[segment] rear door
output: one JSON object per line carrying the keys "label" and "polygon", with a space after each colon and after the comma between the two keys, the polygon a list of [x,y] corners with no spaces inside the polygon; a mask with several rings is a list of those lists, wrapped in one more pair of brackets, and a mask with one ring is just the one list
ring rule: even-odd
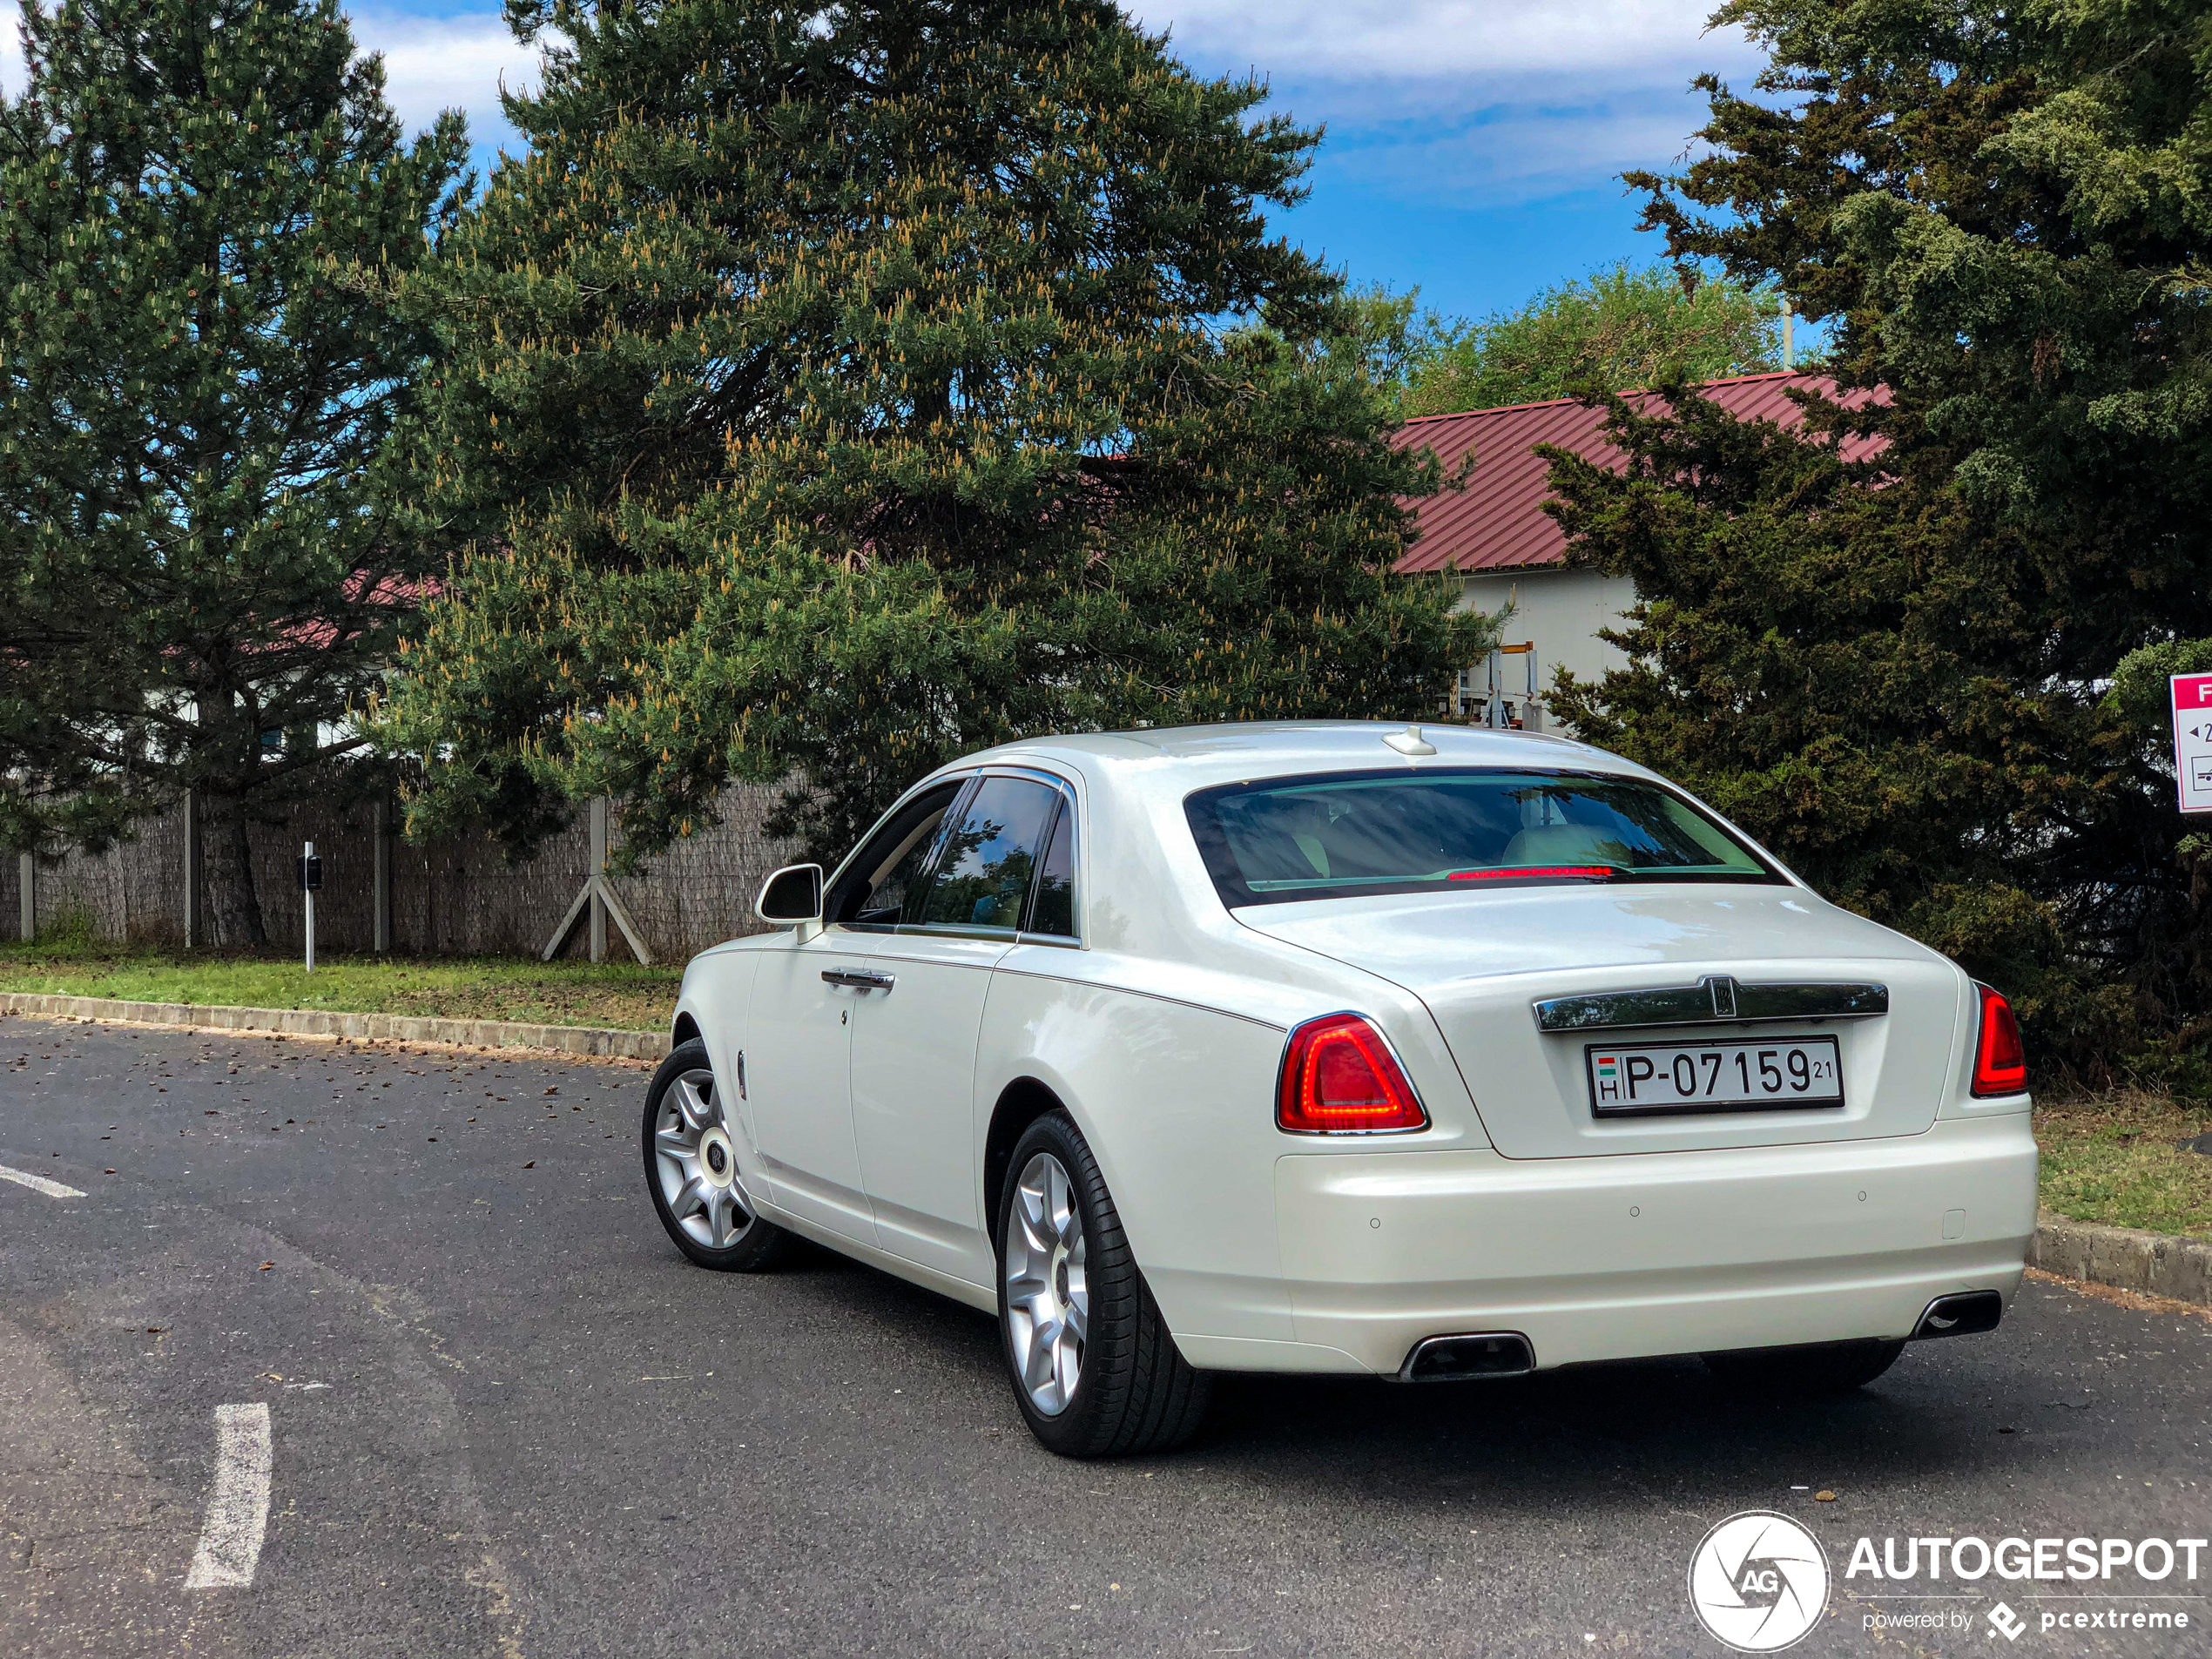
{"label": "rear door", "polygon": [[1056,781],[1042,774],[995,770],[962,799],[918,900],[909,901],[897,931],[873,939],[867,965],[880,983],[858,1011],[852,1064],[853,1111],[864,1178],[884,1249],[974,1284],[989,1284],[993,1261],[976,1173],[975,1055],[993,967],[1015,944],[1032,902],[1037,867],[1066,799]]}

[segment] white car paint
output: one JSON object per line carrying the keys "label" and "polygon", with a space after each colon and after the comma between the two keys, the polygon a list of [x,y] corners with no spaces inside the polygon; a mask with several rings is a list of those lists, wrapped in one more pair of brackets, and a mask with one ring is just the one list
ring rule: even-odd
{"label": "white car paint", "polygon": [[[1973,1289],[2014,1293],[2035,1218],[2035,1157],[2027,1095],[1979,1101],[1969,1094],[1978,1003],[1964,973],[1919,944],[1828,904],[1804,885],[1531,887],[1225,907],[1209,875],[1183,809],[1192,792],[1228,782],[1334,770],[1500,765],[1653,776],[1618,757],[1554,736],[1431,726],[1432,756],[1404,756],[1382,742],[1397,727],[1325,722],[1043,738],[971,756],[915,787],[981,769],[1011,768],[1057,780],[1076,813],[1076,942],[800,927],[730,941],[692,961],[678,1001],[678,1030],[699,1033],[725,1095],[745,1055],[738,1177],[765,1218],[982,1309],[996,1307],[988,1154],[996,1113],[1049,1096],[1073,1116],[1097,1159],[1136,1257],[1185,1358],[1205,1368],[1394,1373],[1426,1337],[1505,1329],[1527,1334],[1539,1365],[1909,1333],[1934,1297]],[[1847,1110],[1595,1121],[1581,1089],[1581,1039],[1537,1033],[1531,1000],[1578,991],[1684,985],[1706,974],[1881,981],[1893,988],[1889,1015],[1840,1023]],[[1385,1033],[1431,1116],[1426,1130],[1384,1137],[1286,1136],[1274,1123],[1274,1089],[1288,1031],[1305,1019],[1349,1008]],[[888,991],[825,985],[825,967],[889,974]]]}

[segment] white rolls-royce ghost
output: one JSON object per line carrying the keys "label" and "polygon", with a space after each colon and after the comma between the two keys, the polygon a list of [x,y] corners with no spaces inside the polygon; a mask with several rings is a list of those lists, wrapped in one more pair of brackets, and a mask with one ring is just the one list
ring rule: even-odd
{"label": "white rolls-royce ghost", "polygon": [[1993,1329],[2019,1284],[2036,1212],[2036,1156],[2020,1033],[2004,997],[1920,944],[1824,901],[1740,833],[1656,774],[1586,745],[1532,733],[1332,723],[1237,725],[1037,739],[972,755],[914,786],[832,874],[800,864],[770,878],[757,907],[777,929],[713,948],[691,962],[644,1116],[643,1158],[650,1197],[675,1244],[703,1267],[770,1267],[795,1233],[997,1315],[1015,1399],[1045,1446],[1077,1457],[1162,1449],[1194,1432],[1213,1371],[1366,1373],[1413,1382],[1500,1376],[1587,1361],[1698,1353],[1727,1382],[1806,1388],[1856,1387],[1886,1370],[1909,1339]]}

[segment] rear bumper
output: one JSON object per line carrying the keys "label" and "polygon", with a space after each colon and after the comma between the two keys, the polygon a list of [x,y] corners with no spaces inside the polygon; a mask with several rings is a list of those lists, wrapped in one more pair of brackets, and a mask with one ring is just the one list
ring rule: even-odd
{"label": "rear bumper", "polygon": [[[2008,1301],[2019,1285],[2036,1216],[2036,1150],[2027,1114],[1938,1123],[1925,1134],[1891,1139],[1708,1152],[1517,1161],[1485,1150],[1285,1155],[1275,1165],[1280,1252],[1296,1343],[1305,1355],[1252,1353],[1244,1364],[1396,1373],[1422,1339],[1457,1332],[1516,1332],[1528,1338],[1538,1366],[1909,1334],[1934,1297],[1963,1291],[1996,1290]],[[1197,1364],[1238,1364],[1237,1350],[1201,1339],[1184,1345]]]}

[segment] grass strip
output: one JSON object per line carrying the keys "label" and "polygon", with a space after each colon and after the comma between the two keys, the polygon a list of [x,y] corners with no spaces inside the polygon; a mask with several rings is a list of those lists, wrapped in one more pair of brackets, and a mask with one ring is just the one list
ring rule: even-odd
{"label": "grass strip", "polygon": [[651,1030],[666,1028],[681,976],[682,968],[558,961],[550,963],[526,957],[418,958],[347,955],[320,958],[313,974],[298,961],[215,954],[179,954],[150,951],[91,951],[18,945],[0,948],[0,990],[181,1003],[360,1012]]}

